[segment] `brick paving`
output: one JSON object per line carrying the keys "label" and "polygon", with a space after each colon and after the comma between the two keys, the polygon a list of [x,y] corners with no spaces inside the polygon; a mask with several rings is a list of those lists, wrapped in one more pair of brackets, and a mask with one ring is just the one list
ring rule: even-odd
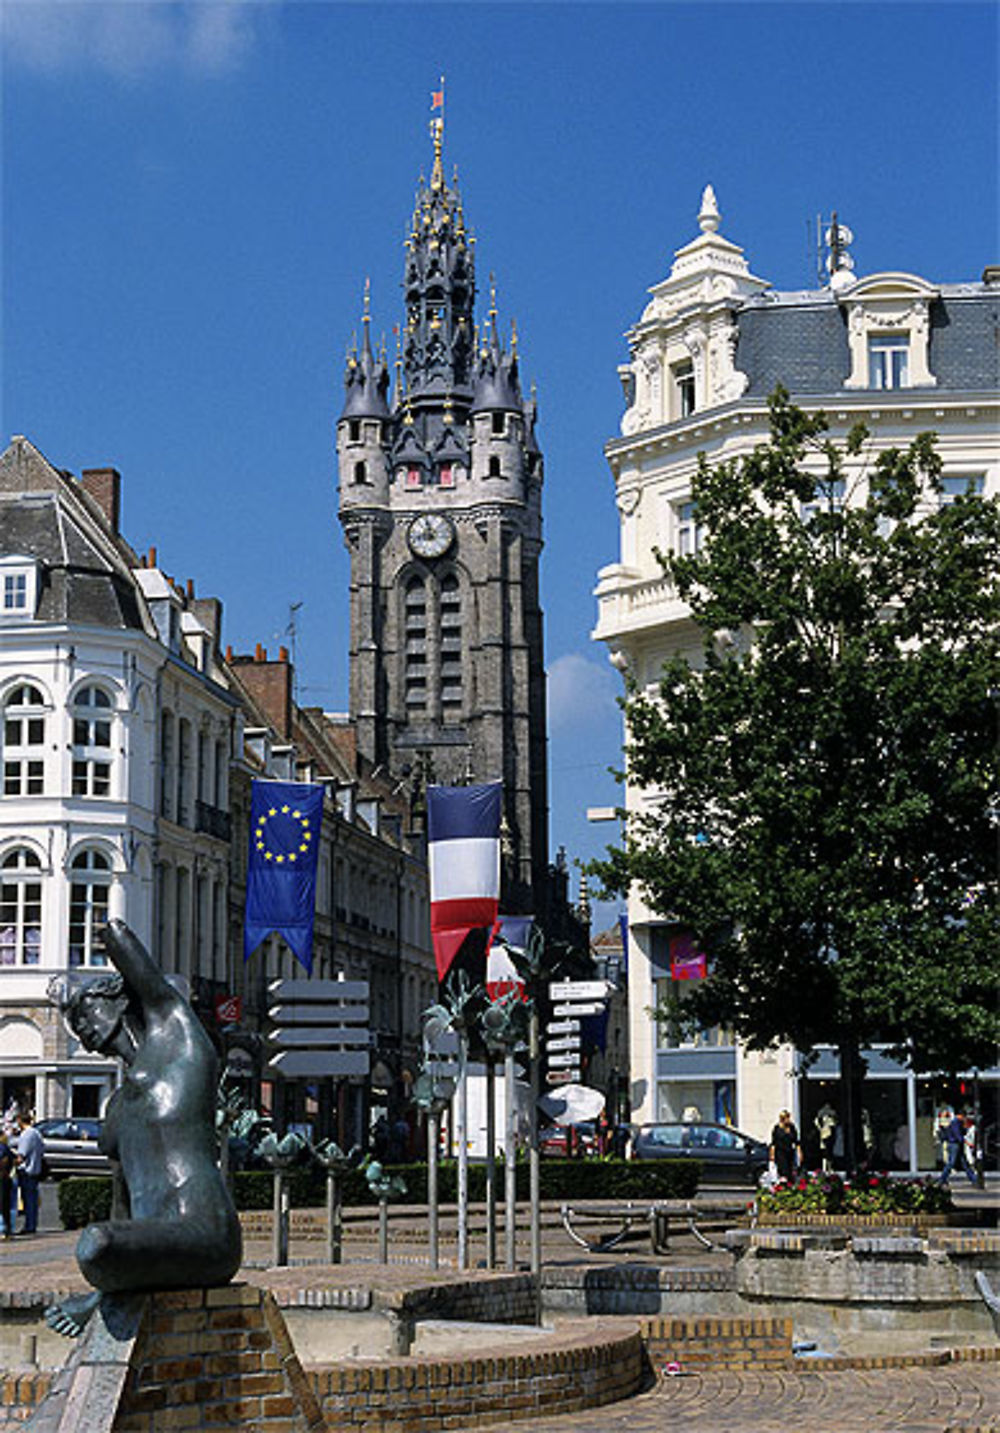
{"label": "brick paving", "polygon": [[654,1391],[612,1406],[522,1423],[524,1433],[680,1433],[787,1433],[793,1429],[824,1429],[832,1433],[997,1433],[1000,1428],[1000,1365],[981,1363],[957,1363],[933,1368],[824,1371],[818,1368],[764,1373],[733,1371],[667,1378]]}

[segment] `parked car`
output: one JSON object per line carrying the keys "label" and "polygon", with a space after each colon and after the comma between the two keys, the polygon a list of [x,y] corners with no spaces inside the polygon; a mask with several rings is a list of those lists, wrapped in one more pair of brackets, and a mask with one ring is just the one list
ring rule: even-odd
{"label": "parked car", "polygon": [[633,1137],[633,1158],[644,1160],[662,1158],[696,1158],[702,1163],[702,1179],[705,1184],[722,1178],[744,1180],[756,1184],[768,1166],[768,1147],[765,1143],[723,1124],[699,1122],[642,1125]]}
{"label": "parked car", "polygon": [[49,1174],[54,1177],[78,1174],[110,1173],[111,1166],[107,1157],[100,1151],[98,1142],[103,1122],[97,1119],[81,1118],[49,1119],[38,1122],[36,1127],[43,1140],[45,1163]]}
{"label": "parked car", "polygon": [[570,1127],[576,1132],[576,1153],[583,1155],[591,1155],[597,1152],[597,1143],[595,1125],[591,1120],[571,1126],[553,1126],[541,1129],[538,1134],[538,1148],[541,1155],[565,1157],[568,1152],[568,1138]]}

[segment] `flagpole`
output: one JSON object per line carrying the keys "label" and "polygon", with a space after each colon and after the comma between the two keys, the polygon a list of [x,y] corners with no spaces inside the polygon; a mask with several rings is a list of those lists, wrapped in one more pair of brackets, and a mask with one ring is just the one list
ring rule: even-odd
{"label": "flagpole", "polygon": [[540,1157],[538,1145],[538,1101],[540,1097],[540,1051],[538,1001],[538,987],[541,977],[536,975],[536,989],[532,993],[529,1030],[530,1124],[529,1167],[530,1193],[530,1266],[532,1274],[539,1275],[541,1270],[540,1170]]}
{"label": "flagpole", "polygon": [[458,1161],[457,1174],[458,1266],[461,1271],[469,1268],[468,1209],[468,1112],[467,1084],[468,1038],[464,1024],[459,1028],[458,1085],[458,1102],[456,1124],[456,1134],[458,1145]]}
{"label": "flagpole", "polygon": [[506,1253],[506,1270],[513,1271],[516,1267],[516,1135],[517,1125],[515,1095],[515,1063],[513,1047],[508,1045],[505,1055],[504,1067],[506,1111],[505,1150]]}
{"label": "flagpole", "polygon": [[496,1183],[496,1063],[492,1054],[487,1053],[486,1062],[486,1265],[489,1270],[495,1267],[497,1258],[496,1237],[497,1232],[496,1223],[497,1206]]}

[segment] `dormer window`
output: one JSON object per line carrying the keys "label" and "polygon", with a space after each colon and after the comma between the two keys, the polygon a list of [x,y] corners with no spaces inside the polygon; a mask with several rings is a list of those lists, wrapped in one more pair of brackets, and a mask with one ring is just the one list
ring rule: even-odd
{"label": "dormer window", "polygon": [[406,470],[405,483],[406,490],[418,490],[422,486],[420,469],[416,467],[410,467]]}
{"label": "dormer window", "polygon": [[439,476],[440,486],[443,488],[453,488],[455,485],[455,475],[453,467],[449,464],[445,464],[441,466]]}
{"label": "dormer window", "polygon": [[11,555],[0,560],[0,621],[22,619],[34,616],[37,596],[37,565],[33,559],[23,556]]}
{"label": "dormer window", "polygon": [[846,389],[888,391],[936,386],[936,379],[930,369],[931,307],[937,297],[937,290],[916,276],[900,273],[885,273],[864,278],[837,295],[838,301],[846,310],[848,344],[851,368],[844,384]]}
{"label": "dormer window", "polygon": [[909,386],[909,354],[910,348],[909,333],[897,334],[874,334],[868,337],[869,387],[875,389],[901,389]]}

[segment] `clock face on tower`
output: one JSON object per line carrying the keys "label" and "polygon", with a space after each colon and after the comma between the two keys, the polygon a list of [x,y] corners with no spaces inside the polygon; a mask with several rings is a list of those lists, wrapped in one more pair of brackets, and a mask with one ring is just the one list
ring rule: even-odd
{"label": "clock face on tower", "polygon": [[428,513],[416,517],[411,523],[408,530],[408,541],[412,551],[417,555],[424,558],[435,558],[445,555],[454,540],[454,528],[449,518],[441,513]]}

